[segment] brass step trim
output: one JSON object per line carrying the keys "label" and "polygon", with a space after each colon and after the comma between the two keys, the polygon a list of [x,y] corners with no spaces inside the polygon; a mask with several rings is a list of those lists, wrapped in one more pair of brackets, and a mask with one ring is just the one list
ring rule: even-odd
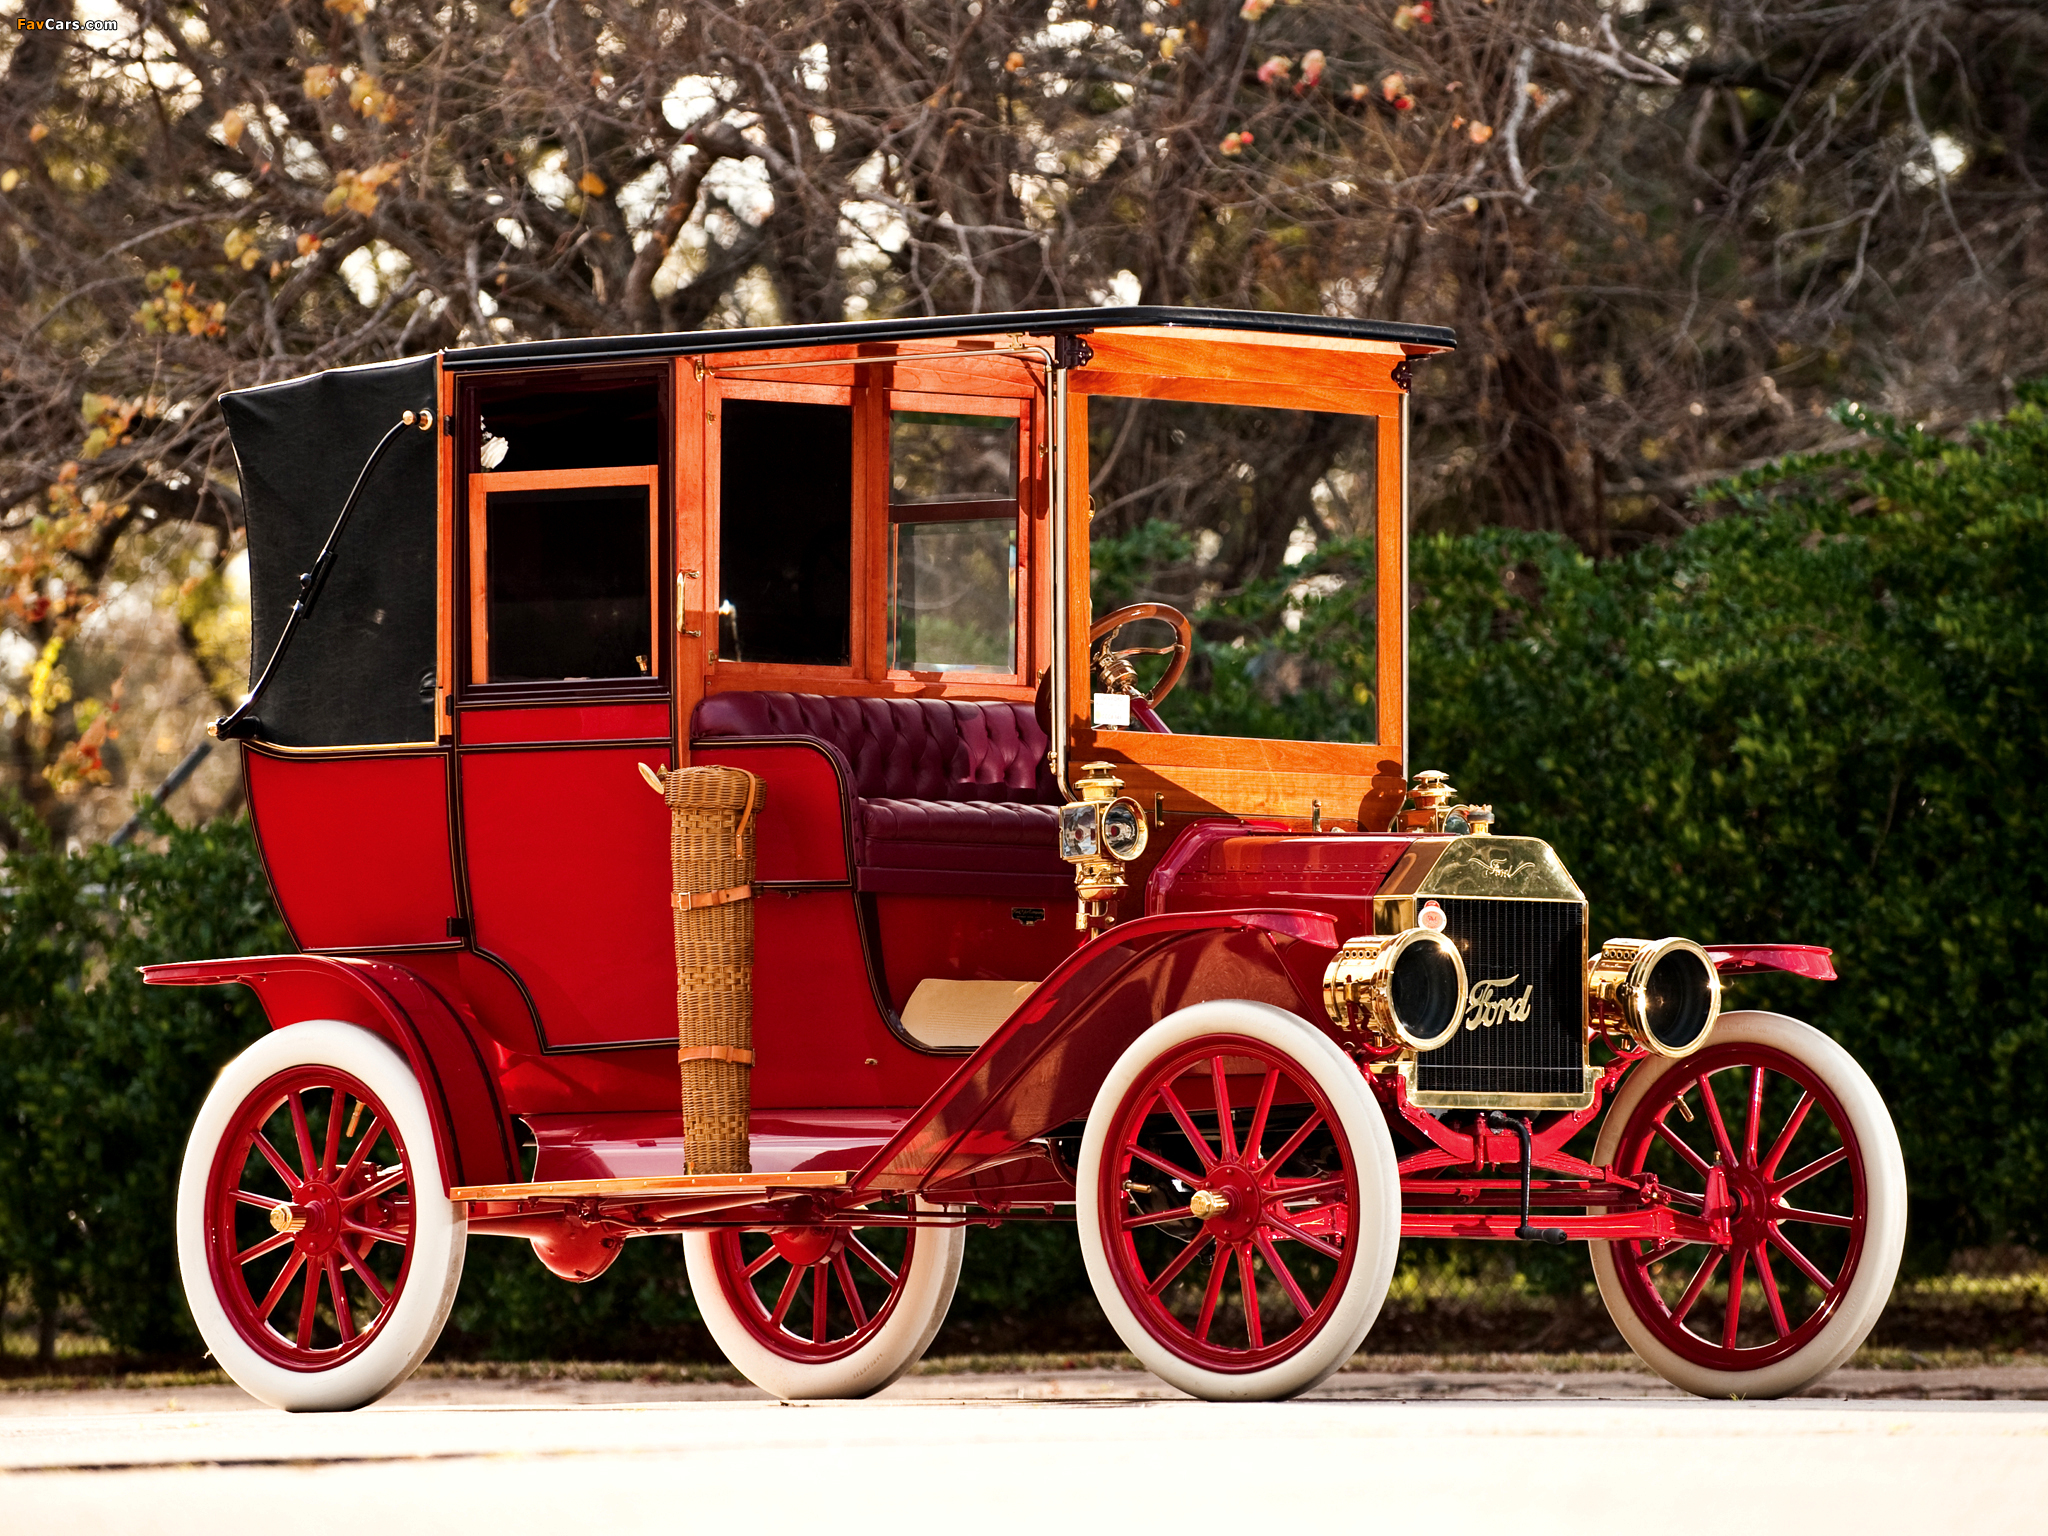
{"label": "brass step trim", "polygon": [[451,1200],[465,1202],[615,1196],[765,1192],[788,1189],[829,1189],[846,1187],[853,1175],[850,1170],[773,1173],[674,1175],[634,1178],[601,1179],[456,1187],[448,1192]]}

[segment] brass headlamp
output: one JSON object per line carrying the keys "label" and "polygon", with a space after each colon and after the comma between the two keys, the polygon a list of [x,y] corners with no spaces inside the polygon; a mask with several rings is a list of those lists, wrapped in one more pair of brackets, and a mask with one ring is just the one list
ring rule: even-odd
{"label": "brass headlamp", "polygon": [[1457,1032],[1467,1002],[1467,977],[1456,945],[1440,932],[1417,926],[1396,934],[1359,936],[1348,941],[1327,966],[1323,988],[1325,1006],[1334,1025],[1343,1030],[1366,1030],[1384,1046],[1401,1045],[1420,1053],[1446,1044]]}
{"label": "brass headlamp", "polygon": [[1073,865],[1077,899],[1076,928],[1085,931],[1113,920],[1113,904],[1126,888],[1123,865],[1143,855],[1149,837],[1144,810],[1134,799],[1121,795],[1122,781],[1114,775],[1114,764],[1098,762],[1081,765],[1073,786],[1080,799],[1059,809],[1060,855]]}
{"label": "brass headlamp", "polygon": [[1717,1018],[1721,1001],[1721,985],[1715,964],[1700,945],[1686,938],[1669,937],[1656,941],[1620,938],[1609,940],[1590,964],[1588,975],[1589,1008],[1593,1021],[1623,1034],[1639,1047],[1670,1058],[1690,1055],[1704,1045]]}

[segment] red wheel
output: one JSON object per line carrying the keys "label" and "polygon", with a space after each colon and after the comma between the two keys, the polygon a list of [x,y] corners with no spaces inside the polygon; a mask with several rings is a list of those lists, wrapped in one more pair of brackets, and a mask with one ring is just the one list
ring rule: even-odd
{"label": "red wheel", "polygon": [[413,1221],[410,1159],[389,1112],[364,1083],[337,1068],[300,1066],[267,1080],[246,1098],[219,1147],[209,1182],[208,1260],[216,1294],[242,1339],[263,1358],[290,1369],[318,1372],[362,1352],[383,1325],[408,1280]]}
{"label": "red wheel", "polygon": [[1649,1362],[1680,1386],[1710,1394],[1774,1395],[1803,1386],[1846,1358],[1867,1334],[1889,1292],[1903,1238],[1905,1187],[1896,1136],[1869,1080],[1841,1048],[1804,1025],[1773,1014],[1726,1015],[1708,1047],[1630,1084],[1604,1125],[1595,1159],[1628,1174],[1653,1173],[1680,1210],[1728,1216],[1726,1244],[1636,1241],[1593,1245],[1596,1273],[1618,1324]]}
{"label": "red wheel", "polygon": [[1385,1125],[1353,1066],[1327,1038],[1290,1014],[1250,1003],[1218,1003],[1187,1009],[1143,1035],[1110,1073],[1088,1123],[1081,1165],[1083,1248],[1106,1312],[1135,1352],[1160,1376],[1199,1396],[1274,1397],[1304,1390],[1343,1363],[1359,1344],[1384,1295],[1398,1238],[1398,1195]]}
{"label": "red wheel", "polygon": [[[785,1398],[862,1396],[882,1389],[922,1356],[949,1306],[964,1246],[964,1229],[956,1225],[891,1224],[863,1226],[823,1225],[691,1233],[685,1239],[692,1289],[708,1327],[733,1363],[756,1384]],[[943,1222],[944,1212],[920,1206],[923,1215]]]}
{"label": "red wheel", "polygon": [[256,1043],[224,1071],[196,1121],[179,1191],[179,1248],[188,1301],[211,1352],[236,1381],[265,1402],[291,1409],[354,1407],[383,1395],[410,1373],[437,1337],[458,1283],[467,1230],[444,1195],[425,1101],[402,1057],[357,1026],[316,1020],[291,1026]]}

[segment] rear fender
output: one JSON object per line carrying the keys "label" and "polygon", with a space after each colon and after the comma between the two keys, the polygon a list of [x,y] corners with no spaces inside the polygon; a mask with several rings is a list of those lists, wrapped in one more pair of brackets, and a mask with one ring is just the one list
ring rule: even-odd
{"label": "rear fender", "polygon": [[1117,925],[1071,954],[856,1176],[853,1189],[914,1190],[958,1185],[977,1171],[1013,1158],[1020,1146],[1086,1114],[1102,1081],[1120,1054],[1154,1021],[1193,1003],[1224,998],[1266,1002],[1315,1021],[1322,1017],[1319,989],[1323,969],[1337,948],[1334,918],[1308,910],[1167,913]]}
{"label": "rear fender", "polygon": [[421,1086],[434,1126],[443,1187],[512,1182],[519,1178],[513,1131],[492,1076],[475,1041],[443,997],[414,972],[385,960],[301,954],[165,964],[141,968],[144,980],[151,985],[195,986],[237,983],[253,989],[273,1029],[312,1019],[332,1019],[355,1024],[382,1037],[405,1057]]}

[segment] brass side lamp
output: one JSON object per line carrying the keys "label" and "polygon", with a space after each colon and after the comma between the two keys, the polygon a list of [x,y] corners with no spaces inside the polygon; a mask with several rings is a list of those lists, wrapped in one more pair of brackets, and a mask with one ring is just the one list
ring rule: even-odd
{"label": "brass side lamp", "polygon": [[1080,799],[1061,808],[1059,816],[1060,855],[1073,866],[1077,898],[1076,929],[1086,932],[1113,922],[1113,902],[1127,889],[1123,866],[1143,855],[1149,836],[1144,810],[1133,798],[1121,795],[1122,781],[1115,776],[1113,763],[1097,762],[1081,765],[1073,785]]}

